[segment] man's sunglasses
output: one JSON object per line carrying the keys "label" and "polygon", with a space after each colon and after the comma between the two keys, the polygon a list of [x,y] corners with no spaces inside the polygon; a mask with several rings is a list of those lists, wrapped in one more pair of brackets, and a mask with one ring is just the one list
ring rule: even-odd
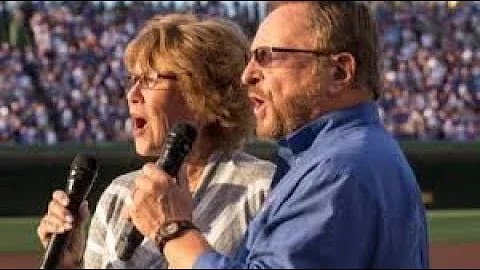
{"label": "man's sunglasses", "polygon": [[315,50],[303,49],[287,48],[279,47],[265,46],[261,46],[252,51],[252,58],[261,66],[266,66],[270,65],[273,59],[273,53],[277,52],[298,53],[304,53],[313,54],[317,56],[328,56],[332,54],[333,53]]}

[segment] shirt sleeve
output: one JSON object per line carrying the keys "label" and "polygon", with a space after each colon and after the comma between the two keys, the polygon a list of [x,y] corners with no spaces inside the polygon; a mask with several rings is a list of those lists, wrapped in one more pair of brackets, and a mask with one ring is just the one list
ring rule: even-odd
{"label": "shirt sleeve", "polygon": [[195,267],[202,268],[338,268],[355,268],[362,267],[370,258],[374,245],[373,234],[375,230],[375,203],[367,189],[362,186],[353,174],[346,171],[338,170],[332,171],[317,166],[304,176],[283,200],[274,204],[262,218],[264,223],[247,241],[247,246],[244,250],[246,256],[237,256],[233,259],[211,251],[207,252],[197,260]]}
{"label": "shirt sleeve", "polygon": [[209,250],[202,255],[195,263],[192,268],[195,269],[241,269],[246,267],[240,262],[236,262],[229,257],[221,254],[213,250]]}

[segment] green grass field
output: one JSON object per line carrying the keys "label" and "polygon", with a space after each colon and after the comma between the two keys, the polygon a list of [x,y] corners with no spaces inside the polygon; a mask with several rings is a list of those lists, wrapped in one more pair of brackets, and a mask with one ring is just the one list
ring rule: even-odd
{"label": "green grass field", "polygon": [[[480,242],[480,209],[478,210],[456,210],[446,211],[444,210],[428,211],[428,219],[430,231],[430,242],[435,243],[457,243]],[[32,253],[41,251],[36,235],[36,227],[38,222],[38,218],[0,218],[0,253]]]}
{"label": "green grass field", "polygon": [[435,243],[463,243],[480,242],[480,210],[438,210],[434,211],[429,211],[428,215],[430,242]]}
{"label": "green grass field", "polygon": [[38,218],[0,218],[0,253],[31,253],[38,252],[41,250],[39,242],[37,241],[36,232],[36,228],[38,224]]}

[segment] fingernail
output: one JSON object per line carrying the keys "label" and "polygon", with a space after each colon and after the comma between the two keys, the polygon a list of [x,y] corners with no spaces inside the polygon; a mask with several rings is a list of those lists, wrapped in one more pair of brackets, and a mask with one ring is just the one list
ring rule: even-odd
{"label": "fingernail", "polygon": [[65,207],[68,206],[69,202],[70,201],[66,198],[62,200],[63,207],[64,205]]}
{"label": "fingernail", "polygon": [[71,215],[67,215],[66,217],[66,221],[69,223],[72,223],[73,221],[73,217]]}

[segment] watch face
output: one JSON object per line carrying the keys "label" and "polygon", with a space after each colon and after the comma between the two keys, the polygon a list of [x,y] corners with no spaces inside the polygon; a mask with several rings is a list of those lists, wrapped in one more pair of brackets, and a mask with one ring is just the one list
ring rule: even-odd
{"label": "watch face", "polygon": [[173,234],[177,232],[179,228],[178,223],[174,222],[173,222],[169,224],[164,228],[164,235],[169,235]]}
{"label": "watch face", "polygon": [[195,225],[194,225],[189,221],[170,221],[172,222],[168,222],[162,226],[155,237],[155,241],[160,250],[163,252],[163,249],[167,241],[171,240],[182,235],[186,230],[192,229],[196,229]]}

